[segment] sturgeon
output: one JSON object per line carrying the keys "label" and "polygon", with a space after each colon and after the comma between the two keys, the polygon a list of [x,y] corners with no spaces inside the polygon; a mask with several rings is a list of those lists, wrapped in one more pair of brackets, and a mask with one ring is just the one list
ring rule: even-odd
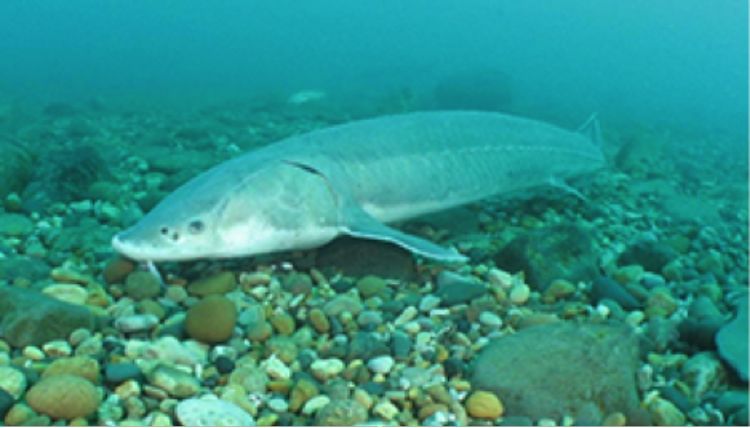
{"label": "sturgeon", "polygon": [[133,226],[113,237],[112,243],[115,250],[129,258],[141,261],[176,261],[203,258],[226,258],[317,247],[343,235],[391,242],[427,258],[448,262],[466,260],[459,252],[395,229],[385,224],[476,201],[494,195],[554,183],[569,177],[592,172],[604,165],[604,155],[597,144],[598,124],[594,117],[575,133],[543,122],[499,113],[464,111],[434,111],[394,115],[356,121],[291,137],[224,162],[195,177],[171,193]]}

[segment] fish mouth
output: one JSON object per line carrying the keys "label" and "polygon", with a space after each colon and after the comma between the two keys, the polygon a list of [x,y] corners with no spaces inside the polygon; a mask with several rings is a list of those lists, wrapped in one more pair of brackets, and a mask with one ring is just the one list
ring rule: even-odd
{"label": "fish mouth", "polygon": [[130,259],[138,261],[144,261],[149,258],[143,256],[143,251],[133,244],[123,240],[120,232],[112,237],[111,244],[114,250],[118,253]]}

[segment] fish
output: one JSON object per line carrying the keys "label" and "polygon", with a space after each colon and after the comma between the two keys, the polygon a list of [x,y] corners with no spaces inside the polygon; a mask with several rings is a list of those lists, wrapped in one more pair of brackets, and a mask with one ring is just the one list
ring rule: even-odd
{"label": "fish", "polygon": [[578,131],[570,131],[541,121],[495,112],[463,111],[421,111],[359,120],[290,137],[227,160],[191,179],[166,197],[136,223],[112,238],[113,249],[131,260],[150,262],[231,258],[319,247],[341,235],[391,242],[419,256],[445,263],[462,262],[468,258],[456,250],[399,230],[387,224],[473,202],[493,196],[550,184],[561,183],[567,178],[593,172],[605,165],[605,159],[601,148],[599,122],[594,115]]}

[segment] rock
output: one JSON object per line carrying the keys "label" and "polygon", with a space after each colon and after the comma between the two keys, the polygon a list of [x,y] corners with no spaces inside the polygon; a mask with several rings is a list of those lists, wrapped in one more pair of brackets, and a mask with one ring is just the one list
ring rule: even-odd
{"label": "rock", "polygon": [[130,333],[150,330],[159,324],[159,318],[152,314],[136,314],[134,315],[125,315],[117,318],[114,323],[115,328],[126,333]]}
{"label": "rock", "polygon": [[313,415],[317,413],[324,407],[330,403],[331,401],[330,397],[323,395],[319,395],[312,398],[306,402],[302,409],[302,415]]}
{"label": "rock", "polygon": [[[476,359],[471,383],[474,388],[492,392],[503,399],[506,414],[510,416],[527,416],[533,419],[548,418],[559,420],[564,416],[600,423],[607,414],[617,411],[623,412],[631,422],[644,421],[639,405],[635,380],[638,361],[638,349],[637,340],[628,327],[620,325],[580,324],[558,322],[525,328],[514,334],[496,339],[484,348]],[[591,397],[597,397],[596,405],[592,405]]]}
{"label": "rock", "polygon": [[399,412],[399,409],[389,401],[384,400],[377,403],[373,408],[373,414],[377,416],[381,417],[387,421],[393,420]]}
{"label": "rock", "polygon": [[658,241],[648,240],[641,240],[629,246],[618,258],[618,264],[623,265],[640,265],[648,271],[657,273],[661,271],[664,266],[672,260],[677,257],[677,253],[673,248],[666,244]]}
{"label": "rock", "polygon": [[75,329],[84,328],[94,331],[97,324],[97,320],[90,310],[84,306],[66,303],[49,297],[39,292],[8,286],[0,286],[0,336],[13,346],[20,348],[30,345],[36,345],[40,346],[47,342],[57,339],[66,339]]}
{"label": "rock", "polygon": [[78,376],[88,380],[94,384],[98,383],[100,374],[100,366],[97,360],[88,356],[73,356],[75,357],[60,358],[52,362],[43,372],[42,378],[65,374]]}
{"label": "rock", "polygon": [[160,363],[157,367],[147,374],[147,378],[149,383],[165,391],[171,396],[177,398],[186,398],[196,395],[200,390],[200,382],[193,376],[181,370]]}
{"label": "rock", "polygon": [[493,312],[489,311],[484,311],[480,313],[478,320],[481,324],[491,329],[499,329],[502,325],[502,319],[498,315]]}
{"label": "rock", "polygon": [[641,303],[626,289],[618,282],[606,276],[598,276],[593,282],[591,293],[592,300],[597,303],[604,299],[610,299],[618,303],[623,308],[627,310],[635,310],[642,307]]}
{"label": "rock", "polygon": [[26,400],[33,409],[38,412],[56,419],[72,419],[87,416],[96,411],[100,401],[98,392],[92,383],[81,377],[70,375],[58,375],[44,378],[33,386],[26,395]]}
{"label": "rock", "polygon": [[16,280],[20,278],[28,279],[30,281],[35,281],[48,278],[51,269],[44,261],[28,257],[12,257],[8,258],[0,258],[0,279],[4,279],[10,281]]}
{"label": "rock", "polygon": [[405,333],[401,331],[397,330],[392,334],[391,341],[391,349],[393,357],[399,360],[405,360],[408,356],[411,351],[413,343],[410,337]]}
{"label": "rock", "polygon": [[107,284],[121,283],[135,268],[135,263],[128,259],[121,257],[117,257],[108,261],[104,269],[102,274]]}
{"label": "rock", "polygon": [[678,302],[672,295],[668,287],[657,287],[651,291],[651,292],[646,303],[645,313],[649,318],[660,317],[667,317],[673,313],[678,307]]}
{"label": "rock", "polygon": [[310,323],[317,332],[323,334],[328,333],[330,329],[330,323],[326,315],[320,308],[314,308],[310,310],[308,317]]}
{"label": "rock", "polygon": [[413,257],[410,252],[392,244],[380,241],[341,237],[318,249],[315,265],[324,271],[340,271],[348,276],[359,277],[366,275],[374,275],[384,278],[406,280],[410,280],[416,277],[416,268]]}
{"label": "rock", "polygon": [[496,265],[506,271],[513,272],[523,271],[527,282],[534,288],[541,291],[545,290],[554,279],[563,278],[574,283],[581,281],[590,281],[598,275],[598,269],[596,262],[598,255],[594,248],[593,241],[588,231],[580,226],[572,225],[556,225],[533,230],[514,239],[499,252],[494,258]]}
{"label": "rock", "polygon": [[191,283],[186,287],[189,294],[200,297],[205,297],[214,294],[225,294],[234,290],[237,286],[237,282],[234,274],[230,271],[223,271],[198,280]]}
{"label": "rock", "polygon": [[719,330],[725,323],[723,318],[719,318],[702,320],[695,320],[688,317],[678,326],[680,339],[697,347],[704,350],[711,350],[716,349],[716,335]]}
{"label": "rock", "polygon": [[348,359],[358,359],[367,360],[380,355],[385,355],[389,353],[389,346],[376,335],[362,331],[358,331],[354,336],[349,345]]}
{"label": "rock", "polygon": [[305,273],[292,272],[284,277],[282,283],[282,287],[294,295],[302,295],[300,294],[308,295],[312,292],[313,284],[311,277]]}
{"label": "rock", "polygon": [[437,289],[435,294],[441,301],[441,306],[451,306],[462,303],[466,303],[476,298],[483,296],[487,291],[487,287],[477,279],[473,277],[462,275],[449,271],[441,271],[437,278]]}
{"label": "rock", "polygon": [[226,341],[231,337],[237,320],[237,311],[234,303],[225,297],[220,295],[210,295],[191,307],[187,312],[185,320],[185,330],[190,337],[205,343],[217,343]]}
{"label": "rock", "polygon": [[359,314],[363,308],[361,301],[356,297],[346,294],[338,295],[324,304],[323,308],[323,312],[330,317],[336,317],[345,311],[347,311],[354,315]]}
{"label": "rock", "polygon": [[0,387],[0,421],[2,421],[5,417],[8,412],[13,405],[15,401],[14,397],[3,389]]}
{"label": "rock", "polygon": [[10,366],[0,366],[0,390],[4,391],[11,395],[14,399],[18,399],[26,391],[27,383],[26,377],[22,371]]}
{"label": "rock", "polygon": [[320,393],[317,386],[313,381],[302,378],[295,384],[290,393],[289,409],[295,412],[301,409],[306,402]]}
{"label": "rock", "polygon": [[269,318],[269,321],[271,324],[279,334],[287,336],[291,335],[295,330],[295,322],[293,317],[284,311],[280,311],[272,314]]}
{"label": "rock", "polygon": [[199,427],[220,426],[255,426],[256,422],[250,414],[237,405],[225,400],[204,398],[206,399],[188,399],[180,401],[175,408],[175,414],[180,423],[184,426],[195,426]]}
{"label": "rock", "polygon": [[46,286],[42,291],[42,293],[48,296],[67,303],[79,305],[83,305],[86,303],[88,296],[86,289],[79,285],[73,284],[64,284],[56,283]]}
{"label": "rock", "polygon": [[388,355],[384,355],[377,357],[373,358],[368,361],[367,365],[369,369],[376,373],[380,373],[385,374],[389,373],[393,367],[395,363],[394,359]]}
{"label": "rock", "polygon": [[531,288],[526,284],[522,283],[514,285],[511,289],[508,297],[511,302],[516,305],[522,305],[526,303],[530,297],[531,293]]}
{"label": "rock", "polygon": [[698,399],[702,398],[705,393],[711,390],[718,389],[721,384],[724,383],[724,370],[717,356],[712,352],[701,352],[690,357],[682,366],[682,377],[691,387],[691,394],[692,398]]}
{"label": "rock", "polygon": [[495,419],[502,416],[504,410],[501,402],[494,393],[484,391],[475,391],[470,395],[466,401],[465,406],[467,412],[471,417],[483,419]]}
{"label": "rock", "polygon": [[0,235],[13,236],[25,236],[30,234],[34,229],[34,224],[29,218],[21,214],[5,213],[0,213]]}
{"label": "rock", "polygon": [[653,418],[654,423],[659,426],[680,426],[685,425],[686,420],[684,414],[672,403],[661,398],[657,398],[648,404],[648,408]]}
{"label": "rock", "polygon": [[576,286],[569,281],[562,279],[554,279],[544,292],[542,298],[544,302],[550,304],[566,298],[572,295],[576,292]]}
{"label": "rock", "polygon": [[135,300],[138,300],[157,297],[160,293],[161,289],[161,285],[159,279],[150,272],[142,271],[136,271],[131,273],[127,276],[124,289],[126,294]]}
{"label": "rock", "polygon": [[738,298],[736,312],[734,319],[721,328],[716,336],[716,342],[719,354],[734,370],[737,374],[744,382],[748,382],[748,308],[747,295],[745,294]]}
{"label": "rock", "polygon": [[352,426],[363,423],[367,420],[367,410],[355,400],[347,399],[331,401],[316,413],[316,423],[323,426]]}
{"label": "rock", "polygon": [[380,311],[372,310],[364,310],[358,315],[357,320],[357,324],[361,326],[364,329],[368,330],[372,330],[383,324],[383,316]]}
{"label": "rock", "polygon": [[725,415],[732,415],[744,411],[747,415],[748,403],[748,390],[730,390],[722,393],[719,396],[716,401],[716,407]]}
{"label": "rock", "polygon": [[324,381],[331,379],[335,377],[342,372],[345,366],[343,361],[337,358],[331,358],[329,359],[319,359],[313,362],[310,368],[313,375],[319,380]]}
{"label": "rock", "polygon": [[143,374],[137,365],[133,363],[107,363],[104,368],[104,376],[106,384],[114,385],[118,385],[128,380],[139,380],[143,379]]}
{"label": "rock", "polygon": [[4,196],[16,192],[22,192],[33,172],[33,160],[31,154],[21,145],[13,142],[6,138],[0,139],[0,152],[4,155],[0,157],[0,195]]}
{"label": "rock", "polygon": [[388,289],[387,283],[383,278],[373,275],[367,275],[357,281],[355,285],[363,299],[367,299],[374,296],[382,296]]}

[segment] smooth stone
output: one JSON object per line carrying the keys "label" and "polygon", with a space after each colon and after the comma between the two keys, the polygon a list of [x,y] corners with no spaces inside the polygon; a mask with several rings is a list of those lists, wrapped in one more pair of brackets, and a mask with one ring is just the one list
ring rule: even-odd
{"label": "smooth stone", "polygon": [[84,305],[86,302],[88,297],[88,293],[84,287],[76,284],[71,284],[55,283],[45,287],[42,291],[42,293],[48,296],[67,303],[79,305]]}
{"label": "smooth stone", "polygon": [[[605,416],[615,411],[622,411],[631,422],[643,421],[645,416],[640,408],[635,379],[639,352],[637,339],[628,326],[615,324],[578,324],[567,322],[557,322],[524,328],[516,333],[503,336],[492,341],[484,348],[475,360],[471,384],[473,388],[490,391],[502,398],[506,414],[512,416],[526,416],[535,419],[550,417],[558,420],[566,415],[581,420],[602,421]],[[601,398],[597,406],[592,406],[589,398],[593,395]]]}
{"label": "smooth stone", "polygon": [[34,385],[26,394],[26,400],[31,407],[38,412],[56,419],[71,419],[87,416],[95,411],[100,403],[99,393],[92,383],[81,377],[70,375],[57,375],[44,378]]}
{"label": "smooth stone", "polygon": [[487,293],[487,288],[483,283],[474,277],[463,275],[445,270],[438,273],[437,282],[437,289],[434,294],[441,299],[441,306],[452,306],[462,303],[466,303]]}
{"label": "smooth stone", "polygon": [[150,314],[137,314],[133,315],[126,315],[117,318],[114,323],[115,328],[125,333],[130,333],[150,330],[159,324],[159,319],[156,315]]}
{"label": "smooth stone", "polygon": [[180,401],[175,408],[175,414],[180,423],[184,426],[208,427],[213,426],[256,426],[256,421],[246,410],[231,402],[220,399],[196,399],[195,398]]}
{"label": "smooth stone", "polygon": [[118,385],[128,380],[143,380],[143,374],[139,366],[133,363],[109,363],[104,366],[104,376],[105,382],[111,385]]}
{"label": "smooth stone", "polygon": [[219,295],[209,295],[196,304],[191,307],[187,312],[185,320],[185,330],[189,336],[199,341],[207,343],[218,343],[226,341],[232,336],[237,319],[237,310],[234,302],[223,296]]}
{"label": "smooth stone", "polygon": [[323,305],[323,312],[330,317],[337,317],[343,312],[347,311],[354,315],[359,314],[363,308],[362,302],[357,298],[347,294],[338,295]]}
{"label": "smooth stone", "polygon": [[237,286],[237,282],[234,274],[230,271],[224,271],[197,280],[191,283],[186,287],[189,294],[200,297],[205,297],[214,294],[225,294],[234,290]]}
{"label": "smooth stone", "polygon": [[214,360],[214,364],[218,371],[222,374],[228,374],[232,372],[236,366],[233,360],[227,356],[221,355]]}
{"label": "smooth stone", "polygon": [[103,271],[102,274],[107,284],[121,283],[135,269],[135,263],[128,259],[121,257],[115,257],[107,262]]}
{"label": "smooth stone", "polygon": [[361,327],[365,327],[370,326],[376,327],[382,324],[383,320],[382,313],[378,311],[370,310],[365,310],[359,313],[357,318],[357,322]]}
{"label": "smooth stone", "polygon": [[384,355],[389,353],[389,346],[377,337],[375,334],[361,331],[354,334],[354,336],[349,345],[348,357],[350,360],[359,358],[360,359],[367,360],[379,355]]}
{"label": "smooth stone", "polygon": [[489,328],[494,329],[499,329],[502,325],[502,320],[499,316],[492,312],[484,311],[480,313],[478,320],[481,324]]}
{"label": "smooth stone", "polygon": [[367,364],[368,368],[374,372],[384,374],[389,373],[395,364],[395,360],[391,356],[387,355],[376,357],[369,360]]}
{"label": "smooth stone", "polygon": [[383,294],[388,288],[386,281],[380,277],[372,275],[367,275],[358,280],[355,285],[363,299],[367,299],[374,296]]}
{"label": "smooth stone", "polygon": [[165,391],[171,396],[177,398],[186,398],[196,395],[200,390],[200,382],[193,376],[181,370],[160,363],[154,370],[147,374],[147,378],[150,384],[160,388]]}
{"label": "smooth stone", "polygon": [[75,329],[84,328],[94,332],[98,323],[97,319],[94,315],[86,306],[67,303],[47,296],[42,293],[16,287],[0,285],[0,337],[16,348],[22,348],[28,345],[40,345],[58,339],[66,339]]}
{"label": "smooth stone", "polygon": [[135,300],[139,300],[149,298],[153,298],[159,295],[161,291],[161,284],[158,278],[151,273],[146,271],[134,271],[127,276],[125,281],[124,290],[127,295]]}
{"label": "smooth stone", "polygon": [[339,374],[345,369],[345,365],[343,361],[337,358],[332,358],[330,359],[320,359],[313,362],[310,368],[313,375],[319,380],[324,381],[333,378]]}
{"label": "smooth stone", "polygon": [[57,358],[43,371],[42,378],[64,374],[75,375],[86,379],[95,384],[98,384],[100,379],[100,367],[99,363],[96,359],[89,356],[72,356],[74,357]]}
{"label": "smooth stone", "polygon": [[34,229],[34,223],[27,217],[21,214],[9,213],[0,213],[0,235],[14,236],[15,237],[29,235]]}
{"label": "smooth stone", "polygon": [[465,405],[466,410],[470,417],[485,419],[495,419],[502,416],[504,409],[502,403],[495,394],[485,391],[474,391],[467,399]]}
{"label": "smooth stone", "polygon": [[10,366],[0,366],[0,389],[10,394],[15,399],[19,399],[26,390],[27,384],[27,380],[23,371]]}
{"label": "smooth stone", "polygon": [[316,415],[316,423],[325,426],[352,426],[360,424],[367,420],[367,410],[355,400],[347,399],[332,401],[319,410]]}
{"label": "smooth stone", "polygon": [[681,340],[696,346],[704,350],[711,350],[716,349],[716,335],[720,328],[724,326],[725,322],[723,318],[719,318],[699,320],[695,320],[687,317],[678,327]]}
{"label": "smooth stone", "polygon": [[412,340],[409,335],[401,331],[397,331],[392,334],[391,341],[391,348],[393,357],[399,360],[405,360],[408,356],[411,351],[413,344]]}
{"label": "smooth stone", "polygon": [[626,289],[618,282],[606,276],[598,276],[593,282],[591,292],[592,300],[597,303],[604,299],[610,299],[616,302],[622,307],[627,310],[633,310],[641,308],[642,304]]}

